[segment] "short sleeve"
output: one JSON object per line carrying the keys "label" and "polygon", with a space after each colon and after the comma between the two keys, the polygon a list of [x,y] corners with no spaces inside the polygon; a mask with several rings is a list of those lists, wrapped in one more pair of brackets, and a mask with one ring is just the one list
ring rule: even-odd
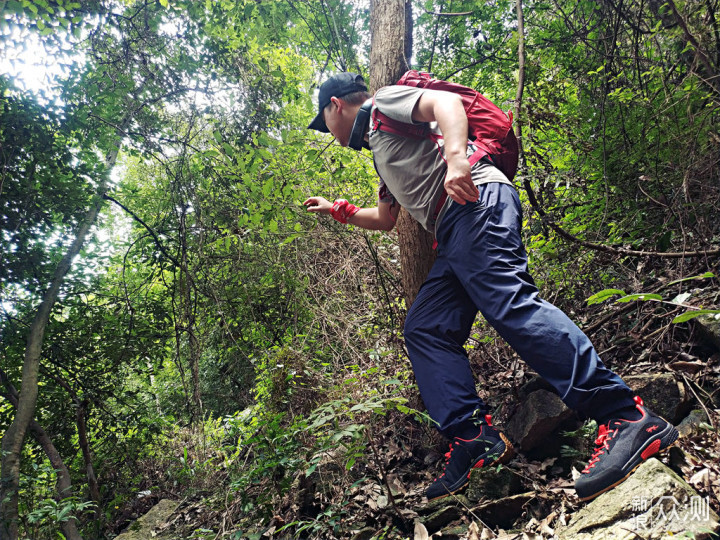
{"label": "short sleeve", "polygon": [[391,85],[380,89],[375,95],[375,105],[382,113],[395,120],[406,123],[415,124],[412,118],[412,113],[417,102],[426,90],[414,87],[395,85]]}

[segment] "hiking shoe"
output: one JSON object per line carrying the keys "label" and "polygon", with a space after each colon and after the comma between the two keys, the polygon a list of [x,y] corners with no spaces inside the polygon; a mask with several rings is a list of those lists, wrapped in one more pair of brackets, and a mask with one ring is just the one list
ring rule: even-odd
{"label": "hiking shoe", "polygon": [[614,419],[599,427],[595,450],[589,462],[575,483],[575,490],[581,501],[588,501],[621,483],[645,460],[656,453],[669,447],[677,440],[679,434],[672,424],[645,408],[642,399],[636,395],[634,399],[642,418],[638,420]]}
{"label": "hiking shoe", "polygon": [[479,426],[480,432],[475,438],[468,440],[455,437],[450,445],[450,450],[445,455],[446,461],[443,474],[432,483],[425,492],[428,500],[439,499],[459,491],[468,485],[471,469],[489,466],[498,463],[505,463],[513,454],[513,446],[506,437],[492,427],[490,415],[486,415],[485,421]]}

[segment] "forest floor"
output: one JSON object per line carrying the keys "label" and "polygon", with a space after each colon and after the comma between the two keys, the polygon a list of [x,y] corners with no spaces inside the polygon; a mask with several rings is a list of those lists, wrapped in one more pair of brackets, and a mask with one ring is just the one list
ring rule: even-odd
{"label": "forest floor", "polygon": [[[281,496],[272,497],[272,512],[261,518],[229,490],[224,472],[205,480],[203,487],[182,493],[169,487],[164,494],[183,499],[174,517],[162,528],[169,538],[351,538],[358,540],[377,538],[427,538],[417,524],[429,510],[423,492],[441,470],[446,442],[426,426],[394,410],[373,425],[364,456],[350,469],[342,452],[328,452],[313,474],[297,473],[292,487]],[[688,389],[689,407],[704,412],[704,427],[679,440],[672,452],[666,453],[662,460],[685,479],[702,497],[707,497],[714,512],[720,512],[720,438],[718,434],[720,402],[720,350],[700,336],[694,323],[672,324],[666,312],[659,313],[656,306],[624,304],[596,309],[584,316],[583,324],[607,364],[622,376],[668,373]],[[582,506],[575,494],[573,469],[590,456],[596,428],[573,417],[556,430],[555,437],[562,442],[572,439],[580,442],[572,448],[552,443],[527,453],[519,452],[506,467],[520,480],[520,492],[533,492],[533,498],[524,500],[511,523],[483,519],[471,512],[461,512],[432,537],[453,538],[550,538]],[[535,377],[500,338],[480,342],[470,352],[471,365],[476,374],[483,399],[494,407],[494,422],[501,427],[517,407],[522,388]],[[699,305],[718,305],[718,290],[699,287],[693,290],[693,300]],[[273,491],[272,478],[249,489],[258,496]]]}

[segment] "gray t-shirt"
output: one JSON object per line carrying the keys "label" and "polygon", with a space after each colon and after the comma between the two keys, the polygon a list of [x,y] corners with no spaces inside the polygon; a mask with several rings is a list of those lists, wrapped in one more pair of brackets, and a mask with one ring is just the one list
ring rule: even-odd
{"label": "gray t-shirt", "polygon": [[[375,167],[380,177],[379,196],[381,202],[391,202],[396,201],[402,206],[428,231],[434,233],[448,207],[454,202],[448,197],[439,213],[435,210],[445,191],[444,183],[447,167],[438,145],[431,139],[419,140],[372,129],[372,120],[369,138],[369,145],[373,153]],[[394,85],[382,88],[375,94],[375,105],[382,113],[395,120],[407,123],[413,123],[412,112],[418,100],[426,90],[407,86]],[[512,183],[493,165],[481,161],[472,166],[473,181],[477,185],[490,182]],[[469,143],[468,156],[474,152],[474,147]],[[440,133],[435,126],[435,132]]]}

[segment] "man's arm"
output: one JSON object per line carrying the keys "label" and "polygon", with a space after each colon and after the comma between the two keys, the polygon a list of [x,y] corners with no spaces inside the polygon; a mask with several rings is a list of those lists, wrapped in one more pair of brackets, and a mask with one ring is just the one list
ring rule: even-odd
{"label": "man's arm", "polygon": [[425,90],[417,102],[412,114],[413,120],[417,122],[431,122],[436,121],[444,139],[444,153],[448,168],[444,186],[449,196],[456,202],[463,205],[468,201],[475,202],[478,198],[478,191],[471,178],[471,168],[467,158],[468,128],[468,122],[462,100],[458,95],[450,92],[431,90]]}
{"label": "man's arm", "polygon": [[[379,202],[377,207],[367,208],[361,208],[346,221],[349,223],[370,230],[382,230],[389,231],[394,227],[400,208],[398,204],[392,205],[386,202]],[[325,214],[329,214],[333,204],[325,198],[316,196],[309,198],[303,203],[309,212]]]}

